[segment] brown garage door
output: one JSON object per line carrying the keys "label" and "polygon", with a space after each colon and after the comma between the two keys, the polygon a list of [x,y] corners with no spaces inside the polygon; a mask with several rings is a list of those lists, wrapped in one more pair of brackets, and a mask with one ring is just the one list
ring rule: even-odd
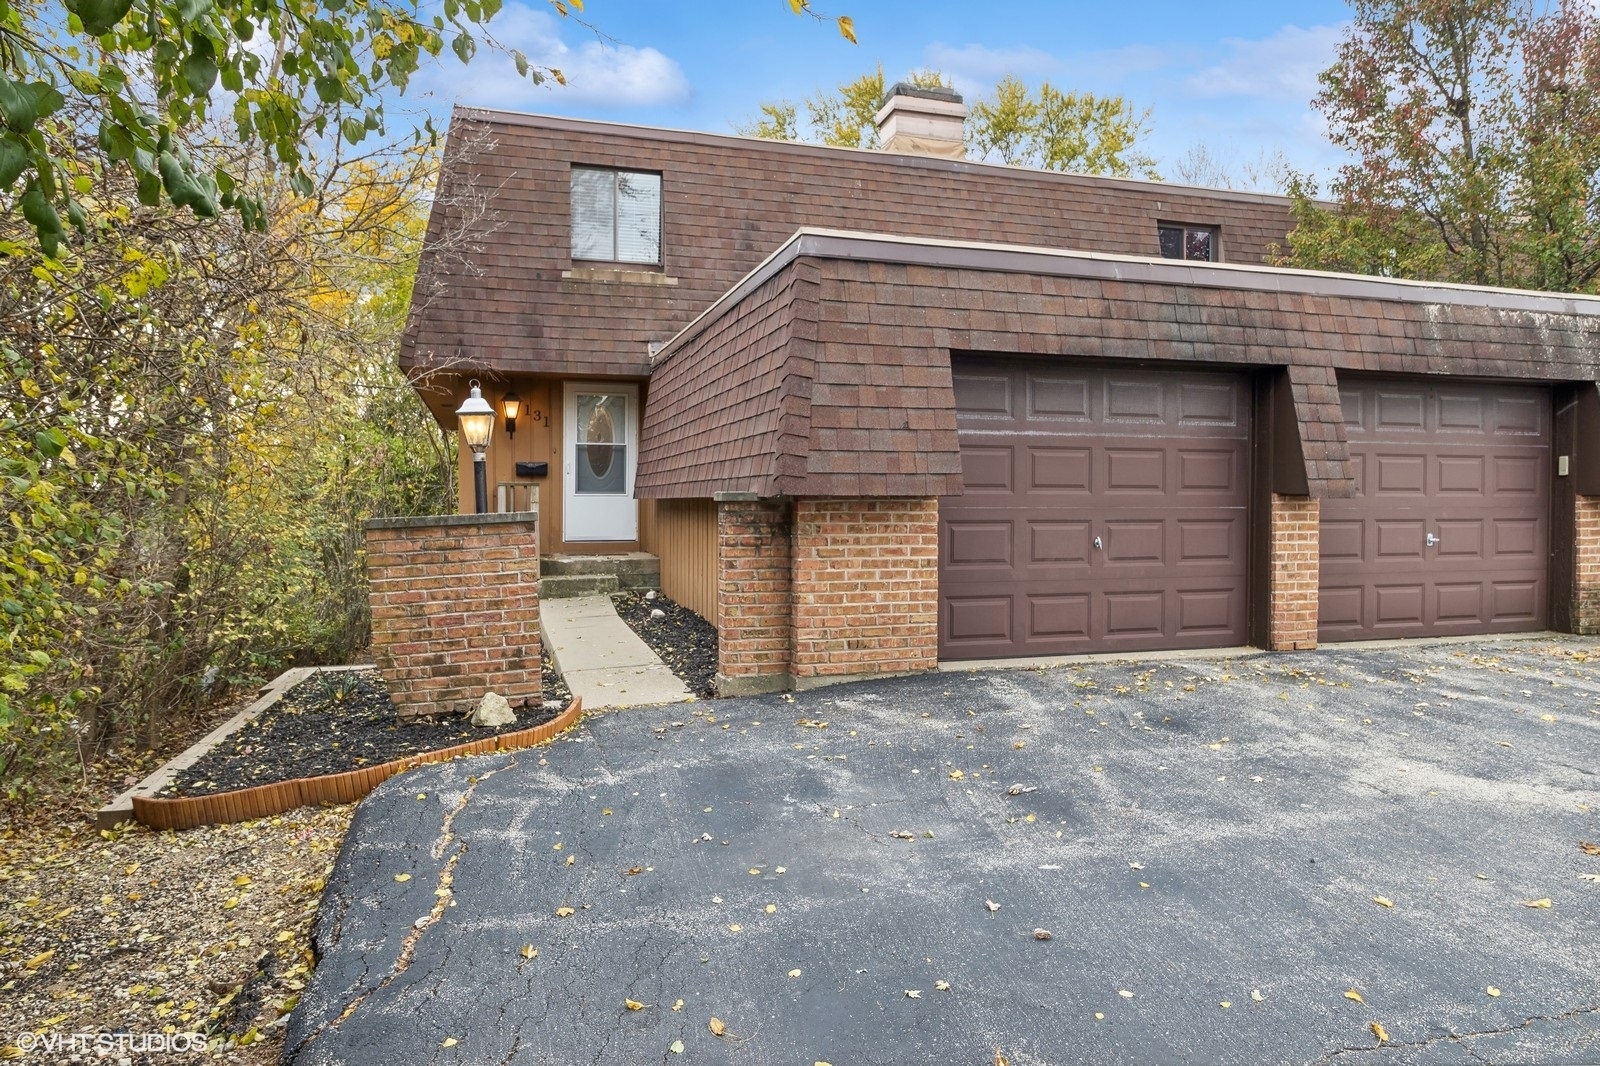
{"label": "brown garage door", "polygon": [[1431,384],[1360,379],[1341,381],[1340,391],[1359,496],[1322,501],[1319,631],[1322,641],[1537,630],[1545,627],[1547,617],[1550,442],[1550,397],[1544,389],[1482,384]]}
{"label": "brown garage door", "polygon": [[1085,652],[1226,646],[1244,643],[1247,634],[1248,384],[1241,376],[1218,373],[1084,368],[1059,362],[957,359],[953,366],[965,494],[940,501],[940,647],[943,658],[989,658]]}

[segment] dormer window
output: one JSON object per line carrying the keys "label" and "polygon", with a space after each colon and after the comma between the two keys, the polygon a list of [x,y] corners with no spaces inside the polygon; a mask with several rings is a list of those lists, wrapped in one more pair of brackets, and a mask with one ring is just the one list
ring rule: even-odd
{"label": "dormer window", "polygon": [[1160,251],[1163,258],[1202,261],[1219,261],[1218,236],[1216,227],[1172,224],[1160,224],[1158,228]]}
{"label": "dormer window", "polygon": [[578,167],[571,170],[571,253],[574,261],[606,262],[657,265],[661,264],[662,180],[660,173]]}

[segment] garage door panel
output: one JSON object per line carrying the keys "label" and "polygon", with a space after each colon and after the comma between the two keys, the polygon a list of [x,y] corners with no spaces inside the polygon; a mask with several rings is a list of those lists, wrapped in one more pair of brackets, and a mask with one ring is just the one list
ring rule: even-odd
{"label": "garage door panel", "polygon": [[1233,450],[1202,450],[1186,449],[1177,451],[1178,468],[1177,491],[1183,494],[1206,493],[1225,493],[1231,495],[1236,491],[1242,473],[1238,468],[1239,455]]}
{"label": "garage door panel", "polygon": [[1189,382],[1178,386],[1178,424],[1182,426],[1219,426],[1236,427],[1241,424],[1242,413],[1240,391],[1230,383],[1209,383]]}
{"label": "garage door panel", "polygon": [[1394,382],[1355,378],[1341,381],[1341,397],[1357,486],[1355,499],[1323,499],[1319,630],[1322,640],[1505,632],[1540,628],[1547,612],[1548,525],[1550,458],[1550,396],[1543,388],[1476,383]]}
{"label": "garage door panel", "polygon": [[1016,416],[1013,404],[1013,381],[1008,375],[977,374],[954,372],[952,378],[952,385],[958,410],[968,419],[977,418],[989,420],[1014,420]]}
{"label": "garage door panel", "polygon": [[1008,494],[1014,491],[1014,449],[1007,445],[972,445],[964,444],[961,449],[961,457],[966,493],[971,494]]}
{"label": "garage door panel", "polygon": [[1242,520],[1216,519],[1191,519],[1179,518],[1174,520],[1177,531],[1178,552],[1176,561],[1181,564],[1225,562],[1234,556],[1242,547]]}
{"label": "garage door panel", "polygon": [[1438,555],[1444,559],[1449,559],[1459,564],[1482,561],[1485,557],[1484,550],[1486,535],[1484,520],[1459,519],[1455,520],[1440,520],[1434,523],[1439,541],[1437,547]]}
{"label": "garage door panel", "polygon": [[1437,458],[1436,482],[1438,492],[1443,495],[1460,494],[1475,497],[1481,497],[1488,489],[1487,472],[1488,457],[1479,456],[1441,456]]}
{"label": "garage door panel", "polygon": [[984,597],[945,597],[945,631],[949,644],[983,645],[1010,643],[1012,638],[1012,597],[992,595]]}
{"label": "garage door panel", "polygon": [[1484,620],[1484,588],[1481,582],[1439,583],[1434,586],[1435,594],[1434,620],[1440,623],[1463,622],[1478,622]]}
{"label": "garage door panel", "polygon": [[1083,368],[1051,361],[968,357],[957,359],[957,421],[965,467],[976,457],[983,490],[941,500],[941,653],[954,659],[1240,644],[1246,639],[1249,513],[1248,380],[1227,373]]}
{"label": "garage door panel", "polygon": [[1545,539],[1543,522],[1537,519],[1497,519],[1492,522],[1494,558],[1511,560],[1516,559],[1535,560],[1541,550]]}
{"label": "garage door panel", "polygon": [[1105,417],[1108,422],[1160,423],[1165,420],[1165,390],[1160,382],[1144,379],[1119,379],[1113,378],[1106,381],[1106,396]]}
{"label": "garage door panel", "polygon": [[1427,459],[1419,454],[1378,453],[1372,456],[1373,476],[1370,491],[1373,495],[1388,496],[1398,495],[1421,498],[1427,493]]}
{"label": "garage door panel", "polygon": [[1422,559],[1425,542],[1425,524],[1422,520],[1408,519],[1404,520],[1379,520],[1372,523],[1374,532],[1374,550],[1371,560],[1379,564],[1402,562],[1410,563]]}
{"label": "garage door panel", "polygon": [[1030,615],[1027,633],[1030,639],[1085,641],[1091,638],[1090,612],[1091,608],[1090,597],[1086,592],[1076,594],[1030,595],[1027,602]]}
{"label": "garage door panel", "polygon": [[1109,447],[1103,451],[1106,464],[1106,490],[1108,494],[1127,493],[1164,493],[1166,452],[1162,449]]}
{"label": "garage door panel", "polygon": [[1028,562],[1035,566],[1069,564],[1087,565],[1089,561],[1091,535],[1088,521],[1057,521],[1045,519],[1036,519],[1026,522],[1030,534]]}
{"label": "garage door panel", "polygon": [[1091,385],[1087,378],[1031,375],[1028,380],[1028,415],[1031,420],[1048,420],[1088,421],[1091,417]]}
{"label": "garage door panel", "polygon": [[1239,624],[1239,616],[1244,608],[1242,590],[1234,588],[1177,590],[1176,594],[1178,605],[1178,635],[1191,637],[1232,633]]}
{"label": "garage door panel", "polygon": [[1014,559],[1014,524],[1004,520],[991,521],[963,520],[946,525],[946,557],[953,568],[978,568],[1011,567]]}
{"label": "garage door panel", "polygon": [[1492,583],[1492,621],[1498,623],[1505,622],[1542,623],[1545,614],[1541,585],[1537,581],[1498,581]]}
{"label": "garage door panel", "polygon": [[1496,497],[1518,497],[1529,498],[1542,496],[1544,475],[1547,469],[1547,457],[1543,455],[1535,456],[1513,456],[1501,455],[1493,458],[1493,492]]}
{"label": "garage door panel", "polygon": [[1029,475],[1026,488],[1030,492],[1068,492],[1087,493],[1092,491],[1092,452],[1087,448],[1060,448],[1032,445],[1027,448]]}

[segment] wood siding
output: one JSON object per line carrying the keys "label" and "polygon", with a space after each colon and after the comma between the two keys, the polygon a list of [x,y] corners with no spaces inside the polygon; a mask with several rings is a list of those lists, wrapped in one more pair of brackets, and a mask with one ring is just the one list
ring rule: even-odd
{"label": "wood siding", "polygon": [[662,590],[668,597],[698,613],[714,625],[718,623],[717,598],[717,524],[716,505],[711,499],[670,499],[644,502],[655,504],[653,527],[647,548],[660,557]]}

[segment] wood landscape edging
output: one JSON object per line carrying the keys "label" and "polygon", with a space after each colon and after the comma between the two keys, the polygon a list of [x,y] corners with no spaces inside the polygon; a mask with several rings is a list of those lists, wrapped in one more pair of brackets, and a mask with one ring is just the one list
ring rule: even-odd
{"label": "wood landscape edging", "polygon": [[204,796],[168,798],[133,796],[133,819],[155,830],[196,828],[205,825],[234,823],[281,814],[301,806],[349,803],[361,799],[386,780],[402,771],[463,756],[524,749],[543,744],[576,725],[582,716],[582,697],[574,697],[566,708],[550,721],[527,729],[504,733],[430,752],[419,753],[377,765],[339,773],[297,779]]}

